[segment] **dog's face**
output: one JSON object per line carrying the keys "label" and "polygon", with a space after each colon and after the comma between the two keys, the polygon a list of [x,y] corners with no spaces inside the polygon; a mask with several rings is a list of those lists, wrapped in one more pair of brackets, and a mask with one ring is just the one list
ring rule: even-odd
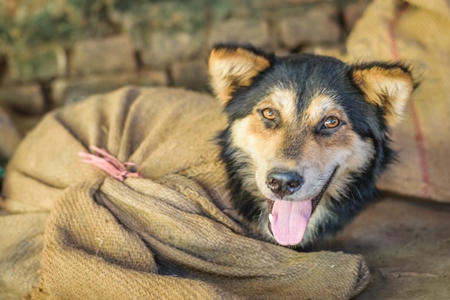
{"label": "dog's face", "polygon": [[281,245],[298,245],[304,240],[312,239],[321,222],[334,217],[326,202],[339,201],[349,190],[349,186],[356,177],[371,168],[375,173],[382,163],[376,157],[385,138],[387,128],[397,123],[412,92],[414,85],[411,75],[407,69],[397,64],[372,64],[356,66],[349,66],[336,59],[305,54],[283,58],[277,58],[251,48],[232,46],[218,46],[210,53],[209,70],[213,88],[229,117],[228,147],[233,150],[232,163],[242,166],[234,171],[241,181],[241,186],[257,200],[252,204],[258,207],[258,222],[267,237],[273,237]]}

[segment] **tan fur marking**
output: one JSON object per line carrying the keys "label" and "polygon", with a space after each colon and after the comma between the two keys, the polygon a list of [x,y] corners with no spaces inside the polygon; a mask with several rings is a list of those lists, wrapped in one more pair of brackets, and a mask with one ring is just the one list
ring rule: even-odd
{"label": "tan fur marking", "polygon": [[232,132],[233,137],[232,140],[235,146],[245,150],[259,165],[263,159],[274,157],[283,140],[283,132],[272,132],[265,129],[256,115],[249,115],[251,116],[238,121],[233,125]]}
{"label": "tan fur marking", "polygon": [[384,108],[386,112],[386,120],[389,126],[394,126],[401,120],[408,101],[414,88],[414,83],[410,74],[399,68],[391,69],[387,69],[380,67],[374,67],[369,69],[355,70],[353,74],[354,79],[366,95],[366,100],[370,103]]}
{"label": "tan fur marking", "polygon": [[274,88],[270,94],[267,100],[271,102],[276,104],[276,108],[280,111],[283,120],[287,121],[288,120],[296,120],[296,114],[297,110],[296,105],[297,97],[296,92],[291,89],[285,88]]}
{"label": "tan fur marking", "polygon": [[337,117],[342,117],[342,110],[333,99],[326,95],[321,94],[313,98],[307,109],[305,113],[307,123],[311,126],[315,126],[319,122],[326,116],[333,115]]}
{"label": "tan fur marking", "polygon": [[256,55],[251,52],[241,48],[236,49],[213,49],[210,55],[208,64],[209,72],[211,79],[211,84],[217,97],[221,102],[223,106],[231,99],[231,95],[237,86],[248,86],[252,83],[252,79],[270,66],[270,62],[264,57]]}

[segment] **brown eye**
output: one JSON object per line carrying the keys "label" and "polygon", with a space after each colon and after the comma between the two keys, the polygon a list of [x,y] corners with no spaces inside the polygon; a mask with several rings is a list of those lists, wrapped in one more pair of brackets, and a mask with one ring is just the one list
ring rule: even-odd
{"label": "brown eye", "polygon": [[337,118],[333,116],[329,116],[331,117],[327,117],[324,123],[324,127],[327,128],[333,128],[337,127],[340,123],[340,120]]}
{"label": "brown eye", "polygon": [[269,120],[274,120],[275,118],[275,113],[272,109],[268,108],[267,108],[263,110],[262,109],[262,113],[263,117]]}

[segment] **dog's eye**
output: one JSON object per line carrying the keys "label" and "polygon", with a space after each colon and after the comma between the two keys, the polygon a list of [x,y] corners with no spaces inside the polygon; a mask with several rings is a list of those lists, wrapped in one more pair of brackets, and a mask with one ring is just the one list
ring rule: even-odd
{"label": "dog's eye", "polygon": [[275,116],[275,112],[271,109],[269,108],[265,108],[267,109],[263,109],[261,113],[262,113],[263,117],[269,120],[274,120],[276,115]]}
{"label": "dog's eye", "polygon": [[335,128],[340,124],[340,120],[336,117],[332,116],[328,117],[327,117],[323,125],[326,128]]}

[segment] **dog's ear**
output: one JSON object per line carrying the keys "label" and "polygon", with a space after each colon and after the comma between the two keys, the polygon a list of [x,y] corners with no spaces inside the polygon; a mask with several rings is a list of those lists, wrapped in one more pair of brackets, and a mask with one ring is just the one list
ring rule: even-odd
{"label": "dog's ear", "polygon": [[232,93],[240,86],[250,86],[253,78],[271,66],[272,56],[265,53],[250,46],[244,46],[226,45],[220,44],[213,48],[209,56],[208,67],[212,87],[216,96],[223,105],[226,105],[232,97]]}
{"label": "dog's ear", "polygon": [[371,63],[371,64],[352,66],[351,73],[354,81],[361,89],[364,92],[366,99],[370,104],[381,107],[384,112],[386,121],[389,127],[397,124],[401,119],[414,89],[415,85],[411,72],[407,67],[399,63],[386,64],[384,63]]}

